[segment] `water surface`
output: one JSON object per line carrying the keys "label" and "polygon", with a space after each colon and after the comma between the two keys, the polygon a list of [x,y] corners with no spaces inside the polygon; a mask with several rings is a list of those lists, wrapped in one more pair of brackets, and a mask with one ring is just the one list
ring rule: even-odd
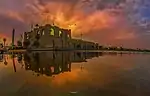
{"label": "water surface", "polygon": [[1,54],[0,57],[0,96],[58,96],[150,96],[150,64],[149,66],[150,60],[150,54],[113,54],[115,53],[107,54],[95,52],[88,53],[84,52],[31,52],[33,53],[13,54],[9,55],[5,54]]}

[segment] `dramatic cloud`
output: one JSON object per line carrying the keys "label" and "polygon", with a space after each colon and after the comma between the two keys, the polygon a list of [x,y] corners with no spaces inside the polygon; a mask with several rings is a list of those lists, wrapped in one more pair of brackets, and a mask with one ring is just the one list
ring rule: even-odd
{"label": "dramatic cloud", "polygon": [[[72,33],[74,37],[79,37],[81,33],[83,33],[84,39],[91,39],[98,42],[102,44],[107,44],[125,46],[141,47],[141,46],[146,47],[150,47],[147,43],[146,45],[145,42],[148,42],[148,33],[150,22],[149,24],[150,10],[149,11],[150,2],[147,0],[18,0],[12,0],[12,2],[9,1],[11,0],[1,0],[0,3],[0,32],[2,32],[9,36],[11,32],[12,28],[16,28],[17,32],[17,35],[25,31],[28,31],[31,24],[35,24],[37,23],[41,24],[50,23],[64,28],[68,28],[72,29]],[[146,38],[144,39],[140,39],[144,37]],[[144,42],[145,43],[140,43],[140,42]],[[141,30],[143,31],[145,32],[141,32]]]}

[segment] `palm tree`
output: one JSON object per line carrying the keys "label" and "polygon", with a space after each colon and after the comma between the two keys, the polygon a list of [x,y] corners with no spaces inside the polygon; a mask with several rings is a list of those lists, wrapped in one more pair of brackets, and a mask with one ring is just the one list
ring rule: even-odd
{"label": "palm tree", "polygon": [[4,48],[6,43],[6,38],[3,38]]}

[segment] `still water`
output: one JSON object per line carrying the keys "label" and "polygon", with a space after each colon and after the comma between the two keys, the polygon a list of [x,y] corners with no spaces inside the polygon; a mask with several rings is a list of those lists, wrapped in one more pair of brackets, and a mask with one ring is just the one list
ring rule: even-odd
{"label": "still water", "polygon": [[150,55],[146,54],[123,54],[92,52],[31,52],[33,53],[11,54],[12,55],[2,54],[0,56],[0,96],[150,96]]}

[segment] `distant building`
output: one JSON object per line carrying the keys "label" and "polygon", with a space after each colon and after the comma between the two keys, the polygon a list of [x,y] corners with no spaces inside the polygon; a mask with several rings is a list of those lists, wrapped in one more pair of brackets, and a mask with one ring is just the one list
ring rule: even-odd
{"label": "distant building", "polygon": [[98,45],[99,47],[98,43],[97,43],[86,41],[79,39],[71,39],[71,48],[78,49],[85,49],[89,50],[98,49]]}

